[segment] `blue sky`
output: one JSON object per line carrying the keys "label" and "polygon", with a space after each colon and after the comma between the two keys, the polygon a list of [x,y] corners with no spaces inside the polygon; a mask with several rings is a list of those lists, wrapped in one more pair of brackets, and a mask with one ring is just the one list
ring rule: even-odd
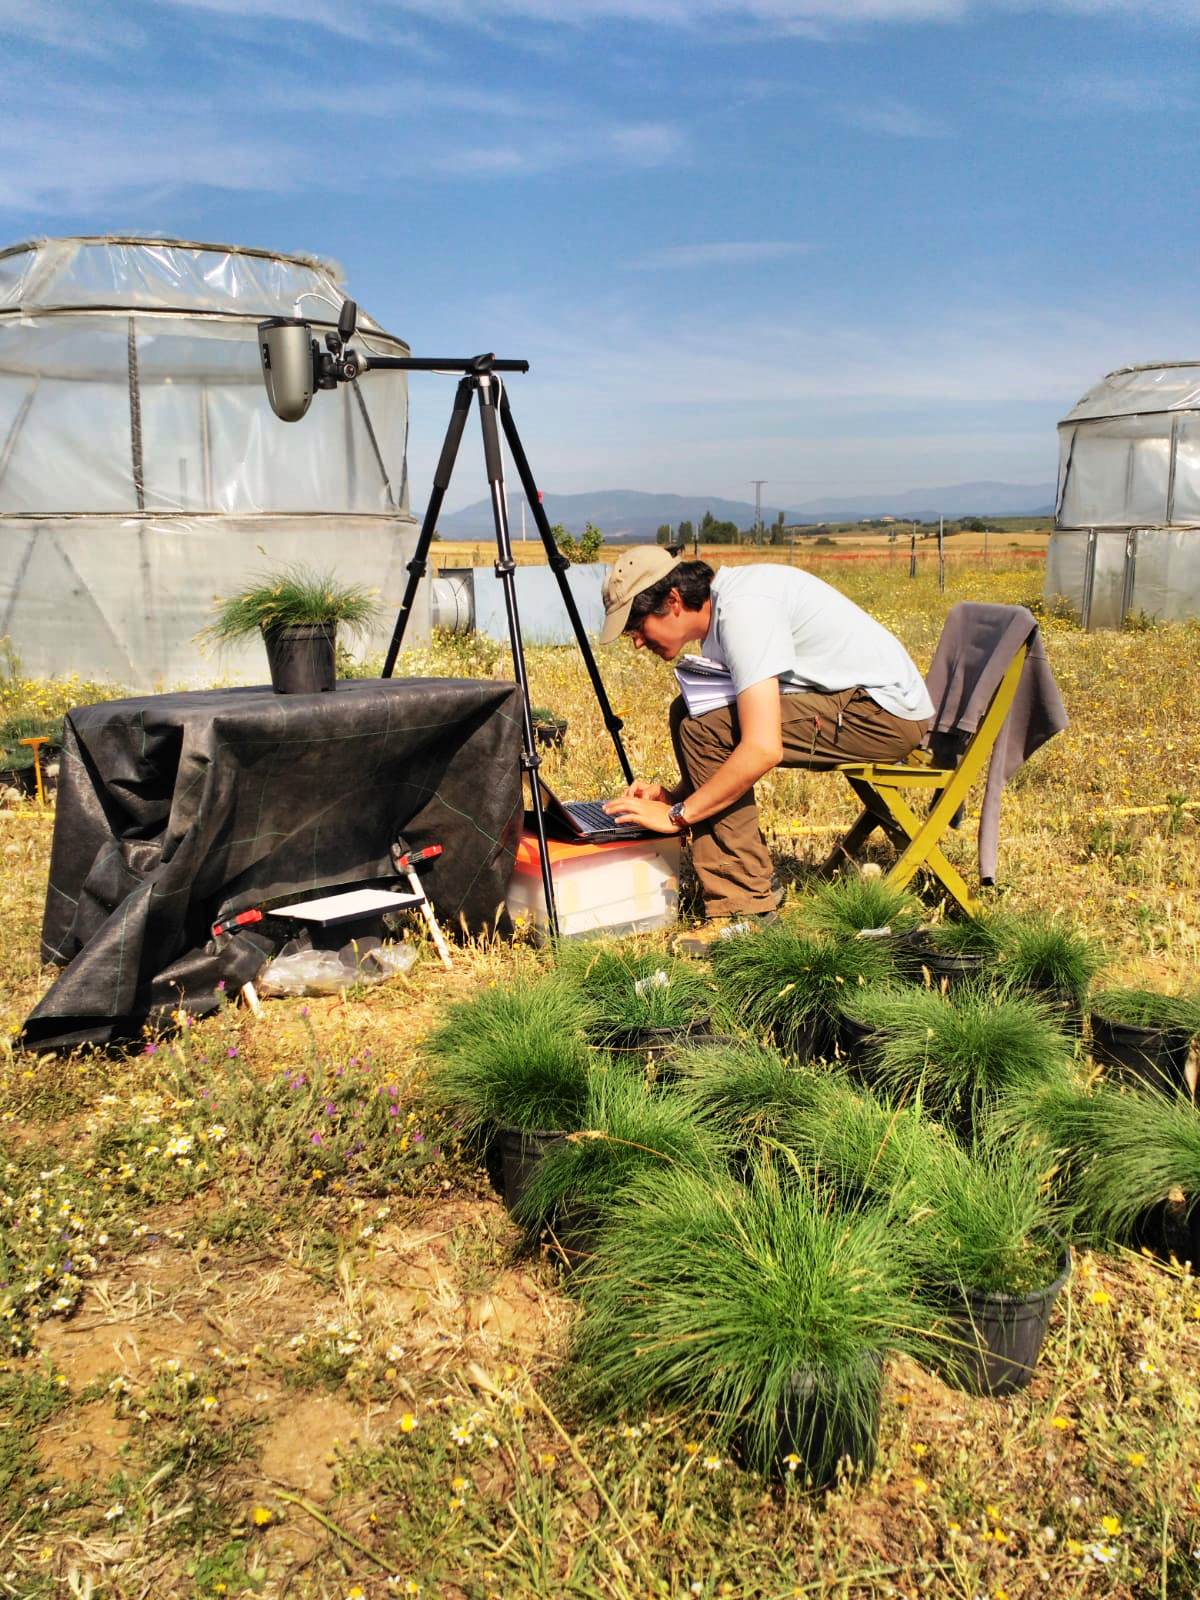
{"label": "blue sky", "polygon": [[[542,487],[561,493],[620,487],[752,498],[755,477],[771,505],[977,479],[1046,483],[1055,474],[1055,421],[1103,372],[1126,362],[1200,356],[1200,236],[1194,131],[1200,102],[1200,0],[434,0],[1,0],[0,226],[3,236],[145,230],[315,252],[337,258],[360,302],[422,355],[494,350],[531,360],[532,374],[514,381],[513,406]],[[411,478],[420,505],[451,398],[445,379],[414,379]],[[450,508],[483,492],[476,450],[463,455]]]}

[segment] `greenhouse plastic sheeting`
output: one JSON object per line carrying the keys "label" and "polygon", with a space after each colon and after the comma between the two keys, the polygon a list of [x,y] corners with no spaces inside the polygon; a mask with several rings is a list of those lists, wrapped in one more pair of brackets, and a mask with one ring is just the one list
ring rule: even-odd
{"label": "greenhouse plastic sheeting", "polygon": [[[266,675],[265,653],[259,638],[218,650],[202,648],[194,636],[213,620],[213,599],[237,591],[253,574],[294,561],[379,590],[381,607],[374,629],[364,638],[342,640],[361,660],[384,652],[408,578],[405,568],[416,546],[416,524],[409,518],[357,517],[77,517],[0,519],[0,637],[8,636],[26,674],[48,677],[70,672],[136,689],[227,681],[264,682]],[[429,637],[428,580],[421,587],[405,644],[423,644]]]}
{"label": "greenhouse plastic sheeting", "polygon": [[[307,257],[280,255],[242,248],[169,239],[71,238],[33,240],[0,253],[0,311],[35,311],[66,306],[87,307],[137,306],[165,310],[183,309],[257,317],[298,314],[309,320],[334,323],[345,292],[340,269],[334,264]],[[359,313],[362,329],[382,331],[365,313]]]}
{"label": "greenhouse plastic sheeting", "polygon": [[136,1034],[144,1023],[166,1022],[177,1006],[201,1013],[256,975],[271,947],[252,929],[212,943],[210,927],[244,909],[268,907],[318,891],[382,880],[396,886],[388,851],[400,831],[412,847],[442,844],[445,852],[422,876],[439,920],[477,930],[491,923],[505,896],[523,816],[520,691],[513,684],[442,679],[353,681],[328,694],[281,696],[252,688],[124,700],[75,710],[66,721],[43,935],[43,956],[66,969],[26,1021],[23,1039],[33,1047],[110,1042]]}
{"label": "greenhouse plastic sheeting", "polygon": [[1177,410],[1200,409],[1200,364],[1183,363],[1158,366],[1143,366],[1119,370],[1108,375],[1085,395],[1064,419],[1065,423],[1141,413],[1157,413]]}
{"label": "greenhouse plastic sheeting", "polygon": [[1120,627],[1126,615],[1165,622],[1200,616],[1200,530],[1152,528],[1135,530],[1131,540],[1128,530],[1097,530],[1090,597],[1088,593],[1088,549],[1091,533],[1085,530],[1057,530],[1051,537],[1047,557],[1044,595],[1050,600],[1067,600],[1077,616],[1087,616],[1089,628]]}
{"label": "greenhouse plastic sheeting", "polygon": [[405,374],[385,372],[316,396],[307,416],[297,425],[278,421],[263,389],[255,324],[121,315],[64,316],[0,324],[0,513],[78,513],[146,510],[249,512],[406,512],[407,384]]}

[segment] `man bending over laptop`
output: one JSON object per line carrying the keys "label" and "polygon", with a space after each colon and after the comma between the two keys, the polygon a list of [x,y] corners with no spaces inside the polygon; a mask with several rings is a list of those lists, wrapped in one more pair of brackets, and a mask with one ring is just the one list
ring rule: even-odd
{"label": "man bending over laptop", "polygon": [[772,563],[725,568],[716,573],[703,561],[681,562],[657,545],[623,553],[610,570],[603,589],[606,616],[599,642],[612,643],[623,633],[667,662],[675,660],[689,643],[698,642],[703,656],[729,671],[733,702],[692,717],[681,695],[670,708],[670,728],[681,780],[672,787],[640,779],[604,808],[614,817],[655,831],[688,833],[708,919],[705,928],[679,946],[697,953],[733,919],[772,915],[780,897],[772,890],[772,863],[758,824],[753,784],[778,765],[822,769],[851,760],[899,761],[921,742],[933,715],[932,704],[917,668],[897,638],[850,600],[811,573]]}

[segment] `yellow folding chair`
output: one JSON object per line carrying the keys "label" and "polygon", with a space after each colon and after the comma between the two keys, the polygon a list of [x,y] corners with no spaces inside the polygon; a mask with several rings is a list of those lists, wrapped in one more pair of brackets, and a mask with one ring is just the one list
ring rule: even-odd
{"label": "yellow folding chair", "polygon": [[[901,852],[885,879],[896,887],[905,887],[922,867],[931,872],[964,911],[972,915],[978,907],[961,875],[942,853],[940,841],[990,760],[995,741],[1012,705],[1028,651],[1028,645],[1020,646],[1002,677],[989,706],[954,767],[935,766],[927,752],[915,750],[906,762],[894,764],[870,762],[842,764],[832,769],[844,775],[864,806],[862,814],[835,848],[827,865],[856,858],[876,828],[883,828]],[[918,790],[931,801],[922,820],[905,797],[905,790]]]}

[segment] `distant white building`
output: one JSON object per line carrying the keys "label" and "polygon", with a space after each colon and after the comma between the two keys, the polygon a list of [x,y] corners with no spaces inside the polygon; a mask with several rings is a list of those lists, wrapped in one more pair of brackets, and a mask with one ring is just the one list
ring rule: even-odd
{"label": "distant white building", "polygon": [[1047,599],[1066,599],[1087,627],[1119,627],[1128,614],[1166,621],[1200,615],[1200,362],[1143,365],[1114,371],[1087,393],[1059,425],[1060,459],[1055,525],[1048,551],[1045,588]]}

